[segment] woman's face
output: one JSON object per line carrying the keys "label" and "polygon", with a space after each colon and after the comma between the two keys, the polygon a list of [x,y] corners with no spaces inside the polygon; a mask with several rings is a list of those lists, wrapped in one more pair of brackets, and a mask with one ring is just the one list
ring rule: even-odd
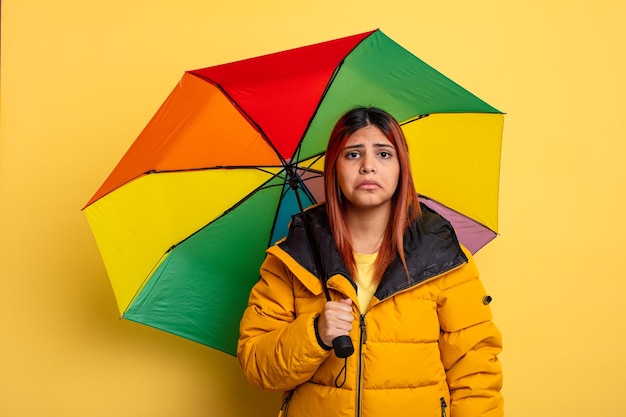
{"label": "woman's face", "polygon": [[371,125],[358,130],[348,137],[344,147],[340,153],[336,165],[338,182],[349,209],[363,210],[376,209],[381,207],[388,208],[391,204],[391,199],[397,188],[400,172],[400,167],[396,149],[378,127]]}

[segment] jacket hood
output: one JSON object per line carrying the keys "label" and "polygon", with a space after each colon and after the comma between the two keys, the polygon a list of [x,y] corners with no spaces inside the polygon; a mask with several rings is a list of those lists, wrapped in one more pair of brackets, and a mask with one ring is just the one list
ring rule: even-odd
{"label": "jacket hood", "polygon": [[[404,249],[409,277],[408,281],[402,263],[397,256],[385,272],[375,295],[380,301],[398,292],[449,271],[467,262],[467,258],[461,247],[451,224],[441,216],[421,203],[421,216],[406,229],[404,236]],[[338,274],[347,278],[354,284],[346,266],[341,257],[331,234],[325,205],[321,204],[293,216],[288,235],[278,246],[311,274],[326,281],[331,277]]]}

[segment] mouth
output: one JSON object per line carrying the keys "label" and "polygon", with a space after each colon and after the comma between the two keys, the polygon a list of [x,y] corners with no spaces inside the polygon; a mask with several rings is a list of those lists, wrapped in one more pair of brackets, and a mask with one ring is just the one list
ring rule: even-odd
{"label": "mouth", "polygon": [[367,180],[369,181],[364,181],[358,184],[357,189],[366,190],[370,190],[382,188],[378,182]]}

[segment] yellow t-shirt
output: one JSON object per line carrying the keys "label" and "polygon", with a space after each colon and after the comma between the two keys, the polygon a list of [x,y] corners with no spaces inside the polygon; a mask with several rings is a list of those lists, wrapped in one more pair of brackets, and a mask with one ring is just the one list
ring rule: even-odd
{"label": "yellow t-shirt", "polygon": [[353,253],[356,264],[356,277],[355,281],[358,289],[358,296],[360,311],[365,312],[377,288],[377,284],[374,283],[374,270],[373,265],[377,257],[378,253],[366,254],[355,253]]}

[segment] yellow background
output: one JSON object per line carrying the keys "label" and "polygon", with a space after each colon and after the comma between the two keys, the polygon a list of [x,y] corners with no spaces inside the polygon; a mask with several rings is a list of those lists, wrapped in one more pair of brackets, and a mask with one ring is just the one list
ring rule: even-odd
{"label": "yellow background", "polygon": [[485,284],[494,298],[493,311],[504,336],[505,408],[508,417],[621,415],[626,381],[626,285],[624,269],[626,194],[626,81],[626,4],[623,0],[565,1],[348,1],[61,0],[2,0],[0,195],[0,416],[112,417],[275,416],[278,395],[258,392],[247,385],[234,358],[182,339],[118,318],[117,305],[82,208],[185,71],[379,28],[396,41],[491,104],[506,112],[502,160],[500,236],[476,256]]}

